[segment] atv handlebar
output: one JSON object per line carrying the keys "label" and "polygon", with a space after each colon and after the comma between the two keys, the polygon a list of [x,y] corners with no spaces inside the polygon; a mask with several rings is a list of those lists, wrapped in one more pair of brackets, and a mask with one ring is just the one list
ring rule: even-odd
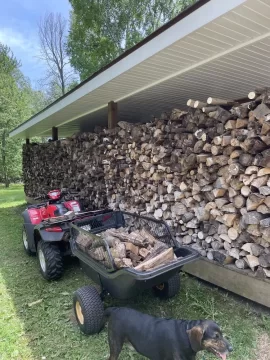
{"label": "atv handlebar", "polygon": [[[61,196],[61,197],[65,195],[73,195],[75,196],[79,194],[79,192],[77,192],[79,191],[69,190],[65,188],[61,189],[60,188]],[[35,200],[47,199],[49,197],[46,195],[41,195],[37,197],[32,198]]]}
{"label": "atv handlebar", "polygon": [[34,200],[39,200],[44,198],[44,196],[37,196],[39,197],[35,197]]}

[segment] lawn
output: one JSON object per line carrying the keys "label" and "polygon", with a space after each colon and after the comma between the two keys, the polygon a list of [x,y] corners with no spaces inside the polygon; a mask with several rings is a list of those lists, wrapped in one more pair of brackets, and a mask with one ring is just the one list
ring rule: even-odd
{"label": "lawn", "polygon": [[[66,271],[62,280],[57,282],[46,282],[39,273],[36,257],[28,257],[24,252],[21,242],[21,236],[22,222],[21,213],[24,207],[24,198],[22,186],[15,185],[8,189],[0,188],[0,337],[0,360],[48,360],[52,359],[87,360],[108,359],[108,347],[106,329],[96,336],[88,337],[81,334],[76,325],[72,311],[72,293],[78,288],[90,282],[80,269],[79,264],[74,260],[69,260],[66,265]],[[259,346],[268,342],[267,336],[270,332],[270,318],[267,314],[256,311],[254,307],[216,288],[208,286],[194,279],[182,274],[182,289],[180,294],[172,300],[163,302],[155,298],[148,292],[128,302],[122,302],[111,299],[106,299],[106,306],[111,305],[129,306],[156,316],[193,319],[204,318],[213,319],[219,323],[230,340],[234,348],[234,353],[228,358],[234,360],[241,360],[270,359],[269,354],[263,359]],[[143,358],[127,349],[121,354],[121,360],[142,360]],[[214,359],[211,354],[202,354],[197,358],[207,360]],[[36,305],[28,306],[37,300],[41,300]]]}

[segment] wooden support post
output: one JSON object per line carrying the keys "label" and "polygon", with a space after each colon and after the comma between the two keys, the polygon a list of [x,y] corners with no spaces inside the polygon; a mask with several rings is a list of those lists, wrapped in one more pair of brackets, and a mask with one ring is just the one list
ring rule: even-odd
{"label": "wooden support post", "polygon": [[118,120],[118,111],[117,113],[118,107],[116,102],[112,101],[108,103],[108,128],[111,129],[115,127],[116,127]]}
{"label": "wooden support post", "polygon": [[56,127],[52,127],[52,141],[57,141],[58,139],[58,128]]}
{"label": "wooden support post", "polygon": [[26,144],[29,145],[30,143],[30,142],[29,138],[26,138]]}

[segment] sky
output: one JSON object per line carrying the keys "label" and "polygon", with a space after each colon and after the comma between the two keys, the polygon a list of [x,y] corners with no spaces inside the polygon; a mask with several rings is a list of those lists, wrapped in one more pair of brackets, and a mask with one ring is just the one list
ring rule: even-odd
{"label": "sky", "polygon": [[67,20],[69,17],[70,5],[68,0],[0,0],[1,7],[0,14],[0,42],[10,47],[17,59],[21,61],[21,70],[31,81],[33,87],[38,87],[38,80],[44,77],[45,68],[41,61],[38,58],[39,51],[38,28],[38,23],[41,17],[43,17],[46,12],[60,12]]}

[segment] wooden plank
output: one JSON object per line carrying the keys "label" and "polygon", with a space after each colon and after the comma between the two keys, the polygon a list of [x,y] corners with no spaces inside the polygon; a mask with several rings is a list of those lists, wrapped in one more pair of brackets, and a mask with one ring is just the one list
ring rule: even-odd
{"label": "wooden plank", "polygon": [[270,281],[253,277],[248,275],[247,272],[233,269],[219,265],[219,264],[204,259],[200,259],[197,261],[186,265],[182,268],[187,273],[225,289],[260,304],[270,308]]}
{"label": "wooden plank", "polygon": [[108,103],[108,128],[111,129],[115,127],[116,127],[118,120],[118,107],[116,102],[112,101]]}

